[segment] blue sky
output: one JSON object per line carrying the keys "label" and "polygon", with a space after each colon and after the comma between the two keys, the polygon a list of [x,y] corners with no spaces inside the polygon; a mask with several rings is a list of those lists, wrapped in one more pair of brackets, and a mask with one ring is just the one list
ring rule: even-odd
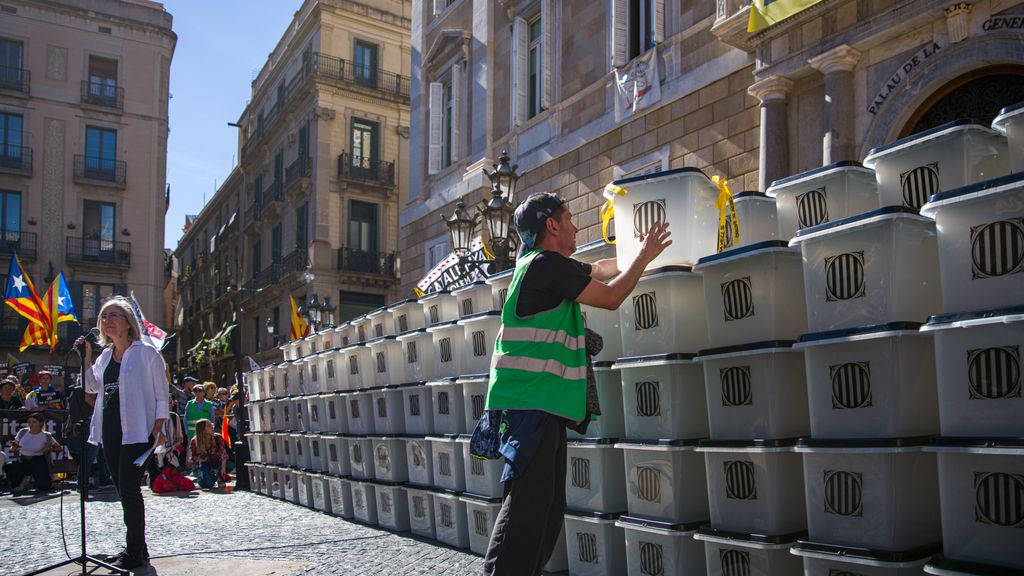
{"label": "blue sky", "polygon": [[301,0],[163,0],[166,10],[171,13],[178,40],[171,67],[170,131],[168,149],[168,182],[171,187],[171,202],[166,221],[165,247],[175,248],[180,237],[186,214],[197,214],[214,193],[216,184],[222,183],[231,170],[237,154],[237,129],[226,124],[237,120],[251,94],[251,82],[301,4]]}

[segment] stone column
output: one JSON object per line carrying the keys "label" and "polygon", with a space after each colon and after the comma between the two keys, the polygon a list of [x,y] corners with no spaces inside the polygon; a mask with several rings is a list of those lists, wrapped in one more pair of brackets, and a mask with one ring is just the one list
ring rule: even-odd
{"label": "stone column", "polygon": [[854,94],[853,71],[861,56],[861,52],[853,47],[843,44],[809,60],[809,64],[825,76],[825,98],[823,108],[823,165],[841,161],[856,160],[854,136]]}
{"label": "stone column", "polygon": [[789,176],[788,145],[787,94],[794,84],[791,80],[778,76],[771,76],[753,83],[747,92],[761,101],[759,161],[759,190],[763,192],[773,181]]}

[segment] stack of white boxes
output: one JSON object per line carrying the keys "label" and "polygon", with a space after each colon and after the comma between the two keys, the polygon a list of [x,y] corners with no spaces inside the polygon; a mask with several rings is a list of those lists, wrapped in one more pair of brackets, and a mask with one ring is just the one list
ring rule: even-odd
{"label": "stack of white boxes", "polygon": [[789,214],[777,214],[774,199],[753,191],[734,194],[741,239],[723,252],[701,258],[694,269],[702,275],[710,347],[699,352],[705,380],[710,439],[701,442],[697,449],[705,459],[710,521],[710,526],[699,529],[694,537],[703,542],[707,574],[732,575],[738,566],[748,567],[750,573],[781,576],[801,572],[800,560],[788,553],[790,546],[807,532],[801,458],[792,451],[797,439],[809,433],[803,355],[792,348],[796,338],[806,330],[803,296],[803,277],[799,251],[788,247],[788,241],[780,240],[777,222]]}
{"label": "stack of white boxes", "polygon": [[938,396],[940,435],[926,450],[937,452],[942,530],[943,557],[932,560],[924,570],[933,574],[1007,573],[1024,570],[1021,533],[1024,522],[1024,439],[1021,352],[1024,347],[1024,138],[1024,103],[1003,110],[992,126],[1008,135],[1011,175],[935,194],[921,212],[935,218],[938,232],[939,263],[943,313],[931,317],[922,330],[934,335]]}
{"label": "stack of white boxes", "polygon": [[708,345],[702,278],[690,268],[700,256],[713,250],[718,216],[713,204],[719,192],[701,171],[687,168],[615,182],[628,194],[614,197],[617,260],[621,269],[632,263],[638,248],[638,240],[656,220],[670,221],[674,242],[651,264],[618,312],[622,353],[611,368],[619,371],[624,419],[624,439],[614,445],[623,452],[627,514],[615,519],[566,514],[566,526],[570,571],[612,575],[629,572],[704,573],[705,564],[703,546],[692,538],[695,529],[707,522],[709,515],[704,460],[696,451],[697,443],[708,436],[704,378],[696,353]]}
{"label": "stack of white boxes", "polygon": [[986,128],[958,123],[942,126],[872,151],[864,162],[875,170],[880,208],[800,230],[790,244],[800,247],[803,257],[809,333],[801,337],[799,345],[805,353],[812,435],[797,448],[803,453],[809,535],[792,549],[804,558],[805,570],[816,574],[831,570],[883,570],[890,574],[920,573],[925,562],[941,548],[936,457],[923,449],[938,429],[938,409],[932,337],[919,329],[923,320],[942,309],[935,222],[917,212],[932,193],[992,175],[992,170],[1005,172],[1005,141]]}
{"label": "stack of white boxes", "polygon": [[[718,190],[699,170],[683,169],[616,182],[628,193],[615,199],[616,254],[622,267],[635,257],[640,235],[656,220],[671,221],[674,243],[650,267],[617,313],[584,307],[587,324],[604,338],[604,350],[593,359],[602,412],[584,435],[569,433],[565,542],[546,568],[578,574],[835,575],[990,574],[1024,570],[1019,531],[1024,524],[1024,441],[1021,351],[1024,340],[1024,105],[1004,109],[992,128],[954,122],[871,151],[864,163],[837,163],[777,181],[766,192],[734,194],[740,237],[716,254]],[[512,270],[474,284],[381,308],[332,331],[282,346],[285,362],[246,374],[253,431],[249,476],[254,490],[316,509],[484,553],[502,497],[501,462],[470,457],[468,439],[483,411],[491,355]],[[613,254],[609,244],[583,246],[575,257],[589,263]]]}

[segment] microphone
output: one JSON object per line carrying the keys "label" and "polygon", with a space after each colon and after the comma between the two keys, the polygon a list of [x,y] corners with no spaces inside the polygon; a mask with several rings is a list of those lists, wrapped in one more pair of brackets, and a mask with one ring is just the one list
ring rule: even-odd
{"label": "microphone", "polygon": [[[93,346],[97,345],[97,339],[99,335],[99,331],[97,327],[92,327],[88,332],[84,334],[85,341],[89,342]],[[75,347],[75,350],[80,354],[84,353],[84,342],[83,345]]]}

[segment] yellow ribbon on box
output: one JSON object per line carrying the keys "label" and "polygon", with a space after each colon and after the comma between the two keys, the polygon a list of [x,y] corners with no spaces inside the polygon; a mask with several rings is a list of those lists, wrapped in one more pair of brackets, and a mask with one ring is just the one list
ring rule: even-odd
{"label": "yellow ribbon on box", "polygon": [[[600,210],[600,214],[602,226],[602,234],[605,241],[610,244],[615,244],[616,240],[608,238],[608,226],[610,221],[614,216],[614,205],[612,200],[608,199],[602,206]],[[605,188],[605,192],[614,194],[618,196],[627,196],[628,190],[610,183]]]}
{"label": "yellow ribbon on box", "polygon": [[[727,180],[718,176],[714,176],[712,180],[719,189],[719,194],[715,201],[715,205],[719,212],[719,223],[717,241],[717,253],[721,252],[725,249],[726,234],[731,232],[733,244],[739,243],[740,237],[740,229],[733,198]],[[731,212],[731,230],[727,231],[727,217]]]}

